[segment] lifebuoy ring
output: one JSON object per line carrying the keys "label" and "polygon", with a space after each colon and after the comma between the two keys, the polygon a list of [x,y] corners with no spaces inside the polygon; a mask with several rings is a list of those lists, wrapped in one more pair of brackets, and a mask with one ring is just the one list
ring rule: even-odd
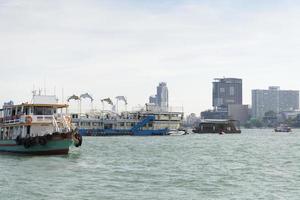
{"label": "lifebuoy ring", "polygon": [[30,116],[26,116],[25,120],[26,124],[31,124],[32,122],[32,117]]}

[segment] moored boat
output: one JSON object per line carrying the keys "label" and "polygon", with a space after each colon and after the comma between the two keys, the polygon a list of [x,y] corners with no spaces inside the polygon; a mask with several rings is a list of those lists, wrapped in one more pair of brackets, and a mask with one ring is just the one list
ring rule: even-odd
{"label": "moored boat", "polygon": [[221,135],[226,134],[237,134],[241,133],[241,131],[236,124],[237,124],[237,121],[233,120],[221,119],[222,120],[212,119],[205,119],[207,120],[202,120],[193,130],[194,133],[202,133],[200,134],[207,133],[216,133]]}
{"label": "moored boat", "polygon": [[[82,138],[71,123],[71,118],[66,115],[68,106],[67,104],[59,104],[55,96],[38,95],[34,95],[31,103],[23,103],[15,106],[12,101],[4,104],[3,108],[1,109],[0,128],[0,152],[35,155],[55,155],[68,154],[70,146],[74,144],[77,147],[81,146],[82,142]],[[59,109],[61,113],[58,113]]]}
{"label": "moored boat", "polygon": [[137,111],[117,113],[110,111],[91,112],[83,115],[76,114],[72,114],[72,122],[78,128],[79,132],[82,136],[159,136],[180,134],[181,135],[185,134],[185,132],[179,130],[181,126],[183,118],[183,112],[177,111],[179,112],[170,111],[153,106],[147,104],[145,108]]}

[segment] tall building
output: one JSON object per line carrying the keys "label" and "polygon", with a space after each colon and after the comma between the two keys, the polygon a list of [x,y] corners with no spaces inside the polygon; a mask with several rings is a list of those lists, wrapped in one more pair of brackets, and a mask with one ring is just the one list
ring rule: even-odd
{"label": "tall building", "polygon": [[275,111],[273,112],[277,113],[285,111],[291,111],[299,109],[299,91],[291,90],[280,90],[280,87],[276,87],[272,86],[267,90],[252,90],[252,116],[255,118],[263,118],[266,112],[271,111]]}
{"label": "tall building", "polygon": [[163,82],[161,82],[157,88],[157,103],[159,106],[163,108],[167,108],[169,106],[168,103],[168,92],[167,83]]}
{"label": "tall building", "polygon": [[167,84],[168,83],[162,82],[157,86],[157,91],[156,95],[150,96],[149,99],[149,103],[154,104],[159,107],[162,108],[167,109],[169,106],[169,100]]}
{"label": "tall building", "polygon": [[240,122],[240,124],[245,124],[249,117],[249,110],[247,105],[243,105],[242,81],[242,79],[234,78],[218,78],[213,81],[213,97],[212,102],[214,109],[201,112],[201,119],[231,119],[236,120]]}
{"label": "tall building", "polygon": [[235,104],[242,105],[242,79],[232,78],[217,78],[213,83],[213,107],[218,110],[223,109],[227,110],[229,104]]}

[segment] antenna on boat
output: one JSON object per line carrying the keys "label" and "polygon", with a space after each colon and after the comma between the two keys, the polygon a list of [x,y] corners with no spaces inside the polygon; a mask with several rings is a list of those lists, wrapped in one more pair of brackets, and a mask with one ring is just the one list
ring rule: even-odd
{"label": "antenna on boat", "polygon": [[54,86],[54,94],[52,94],[56,96],[56,86]]}
{"label": "antenna on boat", "polygon": [[63,104],[64,102],[64,88],[62,88],[62,100],[61,100]]}
{"label": "antenna on boat", "polygon": [[44,95],[46,95],[46,78],[44,76]]}

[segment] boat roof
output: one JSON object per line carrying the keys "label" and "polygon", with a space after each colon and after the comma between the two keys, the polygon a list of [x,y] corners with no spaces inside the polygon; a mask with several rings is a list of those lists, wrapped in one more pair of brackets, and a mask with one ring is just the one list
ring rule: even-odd
{"label": "boat roof", "polygon": [[208,123],[221,124],[233,122],[237,122],[237,120],[223,119],[206,119],[204,120],[203,120],[199,123],[205,124],[203,123]]}
{"label": "boat roof", "polygon": [[152,115],[150,114],[157,115],[163,115],[178,114],[183,114],[183,112],[176,112],[160,111],[133,111],[128,113],[133,114],[143,114]]}
{"label": "boat roof", "polygon": [[24,103],[17,105],[5,106],[8,107],[12,107],[10,108],[23,106],[26,107],[51,107],[59,109],[60,108],[66,108],[70,105],[66,104],[39,104],[27,103]]}

